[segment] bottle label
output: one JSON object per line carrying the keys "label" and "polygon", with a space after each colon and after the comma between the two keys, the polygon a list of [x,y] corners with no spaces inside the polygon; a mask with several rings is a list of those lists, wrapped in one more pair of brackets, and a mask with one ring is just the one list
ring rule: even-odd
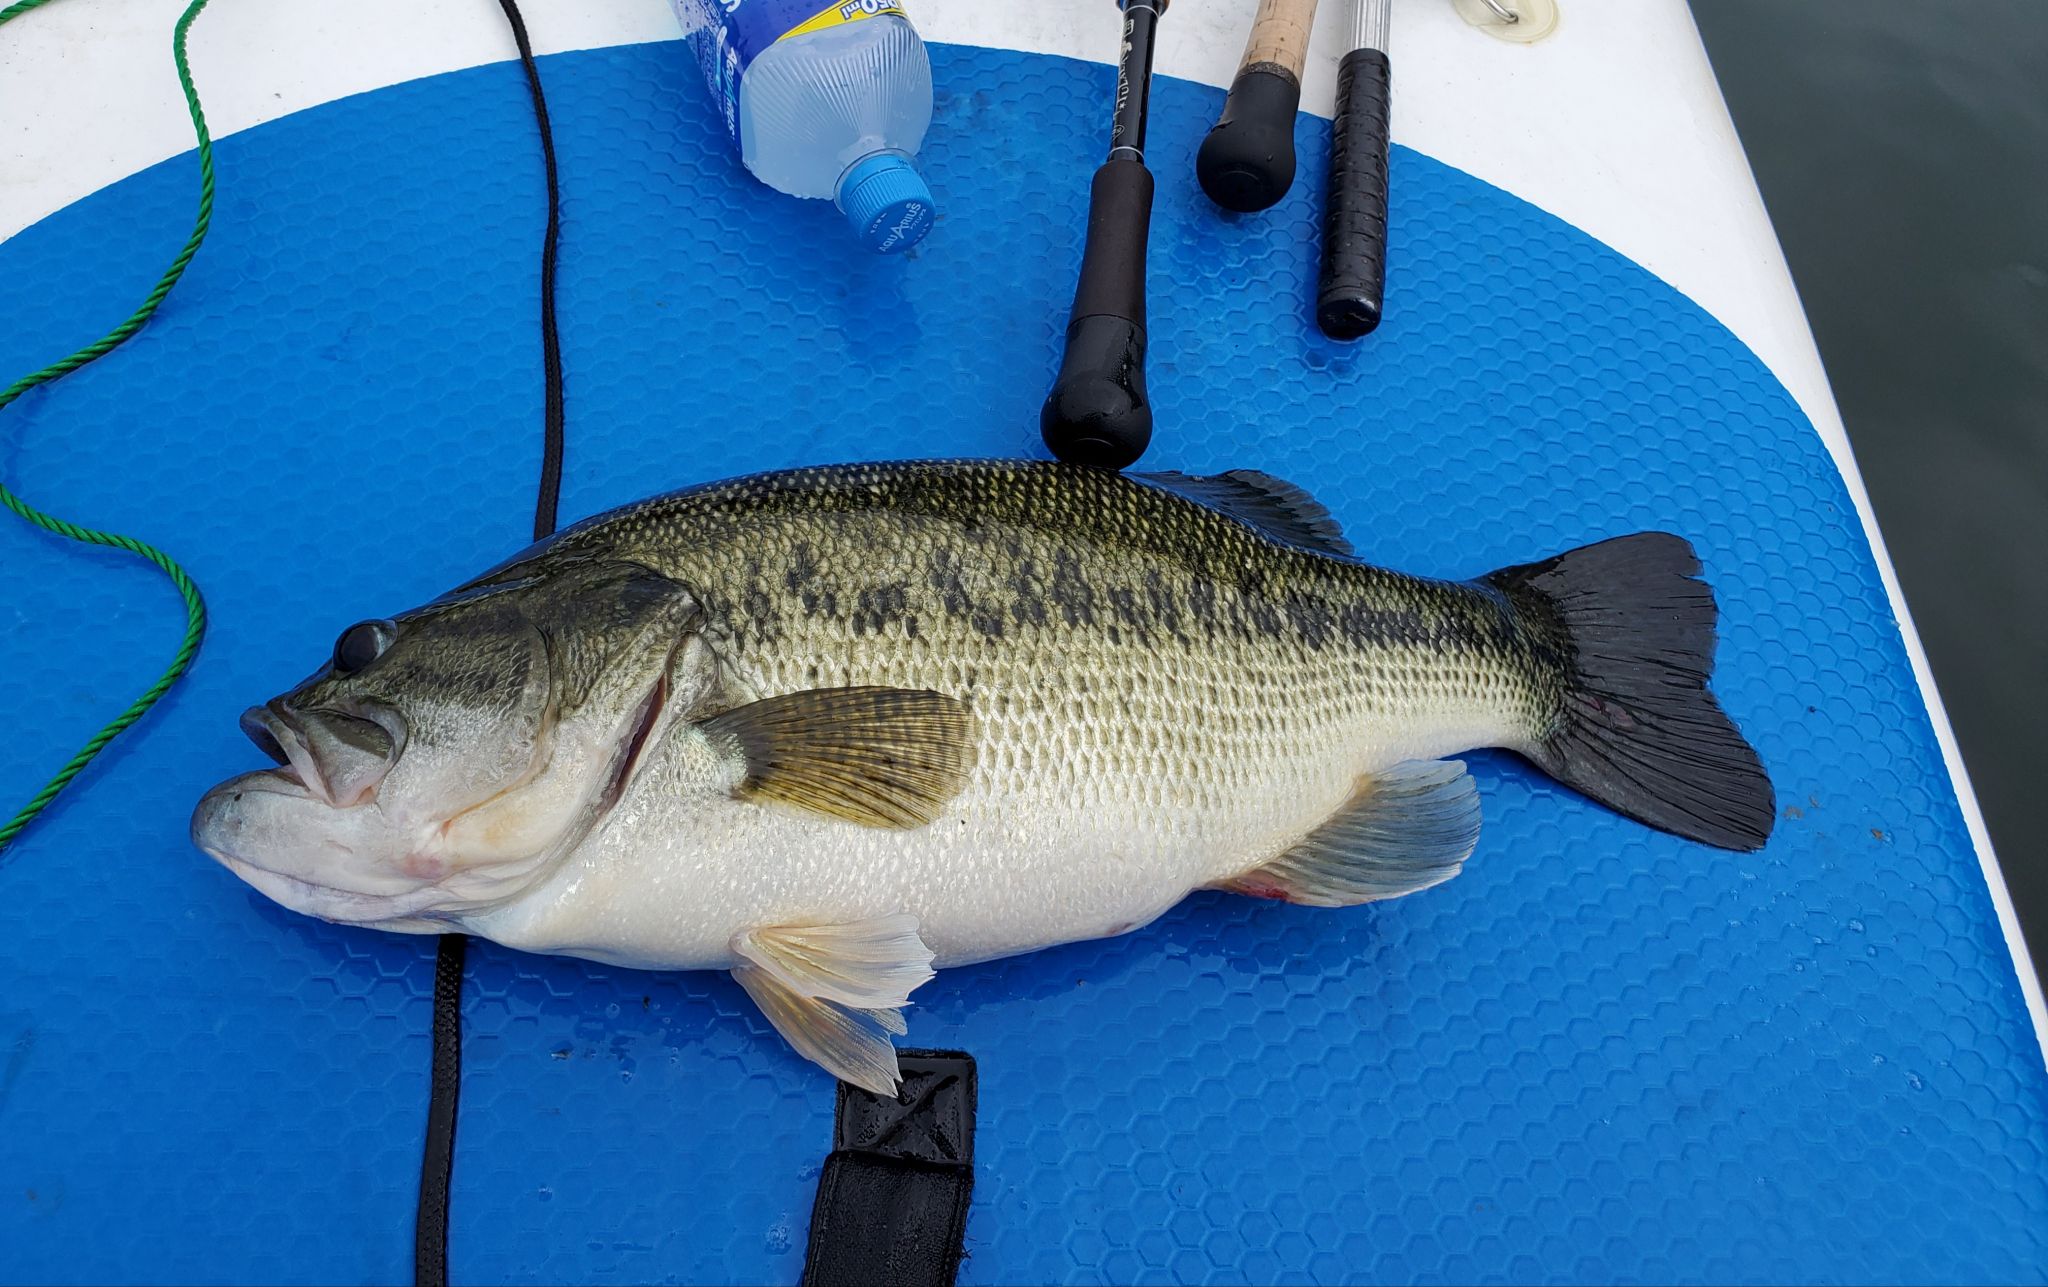
{"label": "bottle label", "polygon": [[759,53],[778,41],[886,14],[906,16],[898,0],[841,0],[818,9],[818,0],[672,0],[696,51],[702,71],[736,146],[739,142],[739,90],[746,70]]}

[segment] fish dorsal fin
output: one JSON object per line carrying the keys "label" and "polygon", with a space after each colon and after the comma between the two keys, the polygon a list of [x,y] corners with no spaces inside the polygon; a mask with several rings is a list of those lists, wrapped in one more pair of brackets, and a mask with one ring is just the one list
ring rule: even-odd
{"label": "fish dorsal fin", "polygon": [[894,1096],[901,1076],[889,1034],[903,1035],[907,1029],[900,1014],[912,991],[933,977],[933,953],[923,944],[914,915],[899,914],[837,924],[749,929],[735,936],[730,946],[737,961],[731,973],[795,1050],[844,1081],[885,1096]]}
{"label": "fish dorsal fin", "polygon": [[1316,906],[1339,907],[1408,894],[1441,883],[1456,875],[1476,845],[1480,826],[1480,802],[1476,787],[1461,761],[1407,761],[1364,780],[1351,799],[1296,846],[1265,865],[1217,885],[1235,892]]}
{"label": "fish dorsal fin", "polygon": [[975,759],[974,721],[965,702],[937,692],[878,687],[807,690],[757,701],[717,715],[701,726],[707,737],[744,761],[744,776],[735,791],[741,798],[773,801],[872,827],[908,829],[930,823],[965,784]]}
{"label": "fish dorsal fin", "polygon": [[1277,541],[1323,553],[1353,558],[1355,552],[1331,512],[1305,490],[1279,478],[1254,470],[1234,470],[1211,476],[1195,476],[1173,471],[1132,476],[1220,511],[1263,532]]}

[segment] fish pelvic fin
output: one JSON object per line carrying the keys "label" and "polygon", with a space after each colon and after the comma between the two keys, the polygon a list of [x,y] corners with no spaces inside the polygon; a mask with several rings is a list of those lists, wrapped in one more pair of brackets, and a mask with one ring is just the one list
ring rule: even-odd
{"label": "fish pelvic fin", "polygon": [[1479,793],[1461,761],[1406,761],[1365,779],[1347,803],[1291,849],[1266,864],[1215,886],[1233,892],[1315,906],[1340,907],[1405,895],[1439,884],[1456,875],[1477,844],[1481,817]]}
{"label": "fish pelvic fin", "polygon": [[901,1075],[890,1036],[908,1031],[900,1013],[913,990],[932,978],[932,953],[922,941],[915,916],[901,914],[839,924],[749,929],[733,937],[731,947],[737,962],[730,972],[795,1050],[841,1080],[884,1096],[895,1096]]}
{"label": "fish pelvic fin", "polygon": [[938,692],[880,687],[848,687],[800,691],[755,702],[717,715],[702,725],[706,736],[744,760],[744,776],[736,791],[742,799],[771,800],[814,813],[879,828],[913,829],[931,822],[964,786],[975,762],[975,722],[965,701]]}
{"label": "fish pelvic fin", "polygon": [[1482,580],[1506,596],[1521,631],[1537,657],[1539,683],[1557,694],[1553,716],[1530,745],[1516,748],[1554,778],[1626,816],[1690,839],[1732,850],[1756,850],[1766,842],[1775,820],[1774,791],[1758,756],[1708,690],[1716,641],[1717,607],[1690,544],[1675,534],[1646,532],[1599,542],[1538,563],[1501,569]]}

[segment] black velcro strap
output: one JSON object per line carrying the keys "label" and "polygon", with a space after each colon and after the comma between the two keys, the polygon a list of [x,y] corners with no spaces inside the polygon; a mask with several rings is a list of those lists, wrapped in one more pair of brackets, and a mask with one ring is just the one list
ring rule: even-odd
{"label": "black velcro strap", "polygon": [[898,1059],[903,1077],[900,1096],[892,1101],[841,1082],[838,1092],[834,1147],[823,1168],[812,1218],[802,1287],[952,1287],[964,1252],[964,1234],[973,1181],[972,1149],[976,1095],[976,1067],[969,1054],[951,1051],[903,1051]]}

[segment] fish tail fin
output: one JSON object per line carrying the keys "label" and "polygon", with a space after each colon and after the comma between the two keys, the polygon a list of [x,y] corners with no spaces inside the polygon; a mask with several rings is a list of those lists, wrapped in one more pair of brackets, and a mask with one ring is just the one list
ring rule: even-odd
{"label": "fish tail fin", "polygon": [[1504,568],[1483,580],[1505,595],[1536,660],[1538,690],[1554,696],[1556,706],[1528,744],[1516,748],[1554,778],[1624,815],[1687,838],[1728,849],[1753,850],[1764,845],[1775,819],[1774,791],[1757,755],[1707,689],[1716,641],[1716,605],[1690,544],[1673,534],[1648,532],[1603,541],[1533,564]]}

